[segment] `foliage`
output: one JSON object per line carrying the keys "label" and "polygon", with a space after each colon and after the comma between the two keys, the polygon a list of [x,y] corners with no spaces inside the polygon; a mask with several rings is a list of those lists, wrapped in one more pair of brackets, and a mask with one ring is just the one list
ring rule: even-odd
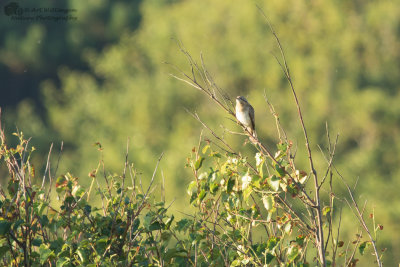
{"label": "foliage", "polygon": [[[30,162],[30,156],[34,150],[23,137],[22,133],[17,134],[21,143],[15,148],[8,148],[3,133],[0,155],[2,161],[8,166],[10,178],[6,192],[1,188],[0,195],[0,250],[2,264],[12,266],[123,266],[159,264],[164,258],[171,235],[168,231],[175,217],[166,215],[167,209],[162,202],[155,203],[151,196],[151,185],[145,190],[137,184],[135,173],[130,173],[132,184],[128,186],[126,174],[128,168],[133,171],[126,163],[122,176],[104,176],[108,186],[104,188],[97,187],[96,192],[101,197],[102,207],[90,206],[89,198],[94,184],[98,184],[98,169],[88,173],[93,185],[88,190],[79,184],[79,179],[68,173],[60,176],[56,179],[50,175],[50,169],[45,173],[41,186],[38,180],[34,167]],[[50,194],[54,186],[59,202],[51,201]],[[46,187],[44,179],[50,179],[50,183]]]}
{"label": "foliage", "polygon": [[[92,182],[89,190],[80,185],[78,178],[68,173],[55,178],[49,168],[40,182],[30,159],[33,149],[21,133],[15,134],[21,143],[15,148],[8,148],[3,131],[0,155],[2,163],[7,165],[10,175],[7,190],[0,189],[0,251],[3,264],[15,266],[177,266],[263,266],[271,264],[282,266],[311,266],[318,258],[314,253],[316,228],[310,223],[311,214],[305,214],[293,203],[304,201],[302,190],[307,180],[307,174],[294,169],[288,159],[290,147],[281,143],[277,146],[276,159],[280,166],[257,152],[255,166],[241,156],[215,150],[209,142],[192,150],[192,156],[186,165],[192,169],[194,179],[188,187],[189,201],[198,210],[193,215],[189,214],[176,222],[163,202],[156,202],[152,196],[153,184],[159,161],[153,174],[150,185],[145,190],[139,182],[134,169],[126,160],[122,175],[104,176],[107,186],[93,189],[93,185],[98,183],[102,170],[97,168],[88,174]],[[355,267],[357,260],[355,253],[357,249],[362,257],[369,249],[370,243],[359,234],[357,241],[344,246],[344,242],[331,232],[331,219],[336,210],[336,206],[324,207],[324,221],[328,224],[332,243],[331,253],[325,252],[331,260],[326,262],[333,266],[342,262]],[[94,190],[101,198],[102,207],[91,206],[89,199]],[[56,190],[59,201],[50,201],[52,187]],[[49,184],[44,183],[48,178]]]}
{"label": "foliage", "polygon": [[[333,144],[330,138],[329,130],[327,126],[328,148],[326,152],[327,168],[323,176],[317,172],[315,163],[301,108],[288,66],[285,52],[277,34],[266,16],[262,13],[274,37],[281,57],[275,57],[285,75],[292,92],[300,123],[304,136],[310,170],[309,174],[297,169],[296,153],[292,149],[293,142],[288,139],[287,135],[273,106],[265,96],[266,103],[275,119],[280,142],[277,146],[278,150],[275,154],[254,135],[237,119],[237,115],[233,110],[233,101],[226,92],[217,85],[207,69],[202,58],[201,64],[197,63],[182,45],[181,50],[186,57],[191,67],[191,74],[186,73],[178,69],[178,73],[175,78],[188,84],[209,97],[215,105],[220,107],[238,123],[258,151],[256,155],[256,168],[248,162],[247,171],[243,176],[238,168],[227,172],[228,178],[220,180],[220,184],[225,186],[226,193],[220,195],[223,204],[228,212],[233,209],[233,213],[228,213],[228,222],[234,216],[246,219],[253,226],[257,219],[253,221],[253,215],[249,219],[250,210],[245,210],[241,204],[243,199],[238,199],[242,192],[245,203],[251,197],[257,208],[252,210],[260,212],[255,199],[260,199],[268,213],[266,220],[259,220],[265,223],[264,227],[268,237],[280,240],[284,235],[275,236],[278,228],[290,233],[292,227],[302,225],[296,230],[300,235],[295,241],[291,240],[288,244],[303,242],[305,238],[312,240],[316,253],[314,260],[321,266],[335,266],[338,261],[336,257],[338,251],[339,237],[341,227],[342,205],[336,203],[338,198],[340,202],[345,201],[357,218],[362,231],[356,235],[355,248],[348,260],[348,247],[338,255],[345,255],[343,264],[347,266],[356,264],[358,260],[354,258],[357,246],[362,256],[367,244],[371,244],[377,265],[382,266],[382,255],[378,252],[375,220],[373,220],[374,237],[366,222],[363,215],[365,208],[360,209],[353,192],[333,162],[335,155],[338,136]],[[206,159],[196,153],[196,161],[191,164],[196,178],[197,191],[193,190],[195,183],[191,182],[188,193],[196,200],[198,205],[202,204],[209,188],[213,194],[217,187],[212,167],[208,177],[214,181],[209,185],[199,182],[200,178],[197,173]],[[213,129],[203,122],[197,113],[191,114],[214,136],[213,141],[206,139],[208,143],[213,143],[228,154],[235,155],[235,159],[228,159],[227,164],[236,163],[243,158],[240,153],[236,152],[223,136],[216,134]],[[293,263],[302,248],[289,246],[283,247],[283,251],[287,250],[287,256],[283,252],[282,259],[276,252],[268,258],[275,259],[279,265]],[[336,193],[333,187],[334,177],[339,177],[347,189],[350,199],[342,199],[335,197]],[[218,198],[216,205],[211,198],[211,204],[199,209],[207,214],[211,209],[211,214],[215,212],[215,217],[220,216]],[[339,222],[335,228],[333,220],[334,211],[340,207]],[[248,228],[246,237],[243,227],[239,235],[251,241],[252,229]],[[252,180],[256,181],[253,186],[259,194],[254,196],[250,187]],[[236,265],[247,264],[249,258],[255,255],[247,255],[245,262],[239,260]],[[218,165],[217,170],[224,174],[227,167]],[[360,244],[363,231],[368,239]],[[275,212],[278,206],[278,215],[271,220],[271,215]],[[250,174],[250,169],[258,176],[255,180]],[[263,165],[265,164],[268,175],[264,176]],[[329,199],[329,204],[323,207],[324,199]],[[213,236],[215,231],[217,223],[215,218]],[[204,155],[209,147],[207,146],[202,151]],[[278,199],[281,205],[274,205]],[[260,186],[260,177],[262,182],[265,187]],[[333,231],[338,231],[335,239]],[[238,194],[231,196],[234,190]],[[256,264],[268,264],[260,261]],[[332,254],[331,261],[327,256]],[[212,156],[220,154],[212,152]],[[329,178],[329,186],[325,185]],[[292,195],[292,201],[287,195]],[[247,163],[245,157],[243,163]],[[191,151],[196,152],[195,148]]]}

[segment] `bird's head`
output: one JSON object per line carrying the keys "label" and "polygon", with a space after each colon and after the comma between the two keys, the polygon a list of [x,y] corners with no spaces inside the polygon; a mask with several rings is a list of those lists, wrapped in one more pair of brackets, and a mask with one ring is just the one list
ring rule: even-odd
{"label": "bird's head", "polygon": [[248,103],[248,102],[245,97],[241,96],[237,96],[236,99],[236,101],[237,103],[242,105]]}

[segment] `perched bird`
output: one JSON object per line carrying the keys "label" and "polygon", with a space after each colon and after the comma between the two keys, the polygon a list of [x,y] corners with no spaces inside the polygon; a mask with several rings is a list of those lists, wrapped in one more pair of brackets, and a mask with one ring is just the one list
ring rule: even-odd
{"label": "perched bird", "polygon": [[236,99],[236,117],[240,123],[241,122],[244,125],[250,134],[250,140],[254,143],[255,143],[254,138],[251,137],[257,137],[255,130],[255,118],[254,109],[248,102],[245,97],[239,95]]}

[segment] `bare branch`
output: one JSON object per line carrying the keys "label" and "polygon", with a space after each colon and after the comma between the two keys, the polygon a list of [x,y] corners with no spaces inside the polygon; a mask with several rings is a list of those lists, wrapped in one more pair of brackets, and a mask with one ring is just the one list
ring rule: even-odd
{"label": "bare branch", "polygon": [[[356,216],[360,223],[363,228],[369,237],[370,240],[373,247],[376,260],[379,267],[382,267],[382,263],[378,253],[378,250],[376,246],[376,242],[372,236],[367,225],[366,225],[365,221],[363,217],[363,212],[361,212],[357,203],[355,200],[354,196],[352,191],[347,183],[344,178],[334,165],[333,166],[336,172],[339,176],[343,182],[347,189],[353,205],[355,209],[355,212],[353,208],[352,210]],[[350,202],[349,205],[351,207]]]}
{"label": "bare branch", "polygon": [[318,178],[317,173],[314,166],[311,149],[310,147],[310,143],[305,125],[302,114],[299,102],[292,80],[284,51],[279,38],[276,33],[269,20],[261,8],[257,6],[259,10],[264,17],[277,43],[278,47],[280,51],[283,64],[279,63],[283,68],[286,77],[289,83],[296,105],[299,118],[302,128],[306,143],[306,145],[310,167],[314,178],[315,196],[316,205],[315,209],[317,210],[318,228],[317,242],[318,246],[319,256],[322,266],[326,266],[325,252],[324,243],[323,230],[322,213],[319,192]]}

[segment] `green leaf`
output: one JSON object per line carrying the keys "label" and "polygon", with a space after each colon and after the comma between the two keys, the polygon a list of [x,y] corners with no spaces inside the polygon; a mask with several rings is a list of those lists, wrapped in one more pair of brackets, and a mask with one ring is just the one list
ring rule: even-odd
{"label": "green leaf", "polygon": [[40,261],[42,265],[50,258],[55,257],[55,256],[54,252],[50,249],[49,250],[48,245],[42,244],[41,246],[40,244],[39,251],[40,257]]}
{"label": "green leaf", "polygon": [[203,190],[205,189],[201,190],[198,196],[198,200],[201,201],[205,198],[206,194],[207,194],[205,190]]}
{"label": "green leaf", "polygon": [[233,188],[235,184],[235,179],[231,178],[230,177],[227,183],[227,193],[231,193],[233,190]]}
{"label": "green leaf", "polygon": [[84,263],[88,261],[87,256],[84,250],[82,249],[77,249],[76,252],[78,255],[81,261],[81,263]]}
{"label": "green leaf", "polygon": [[239,259],[237,259],[233,261],[230,266],[241,266],[241,260]]}
{"label": "green leaf", "polygon": [[291,196],[294,197],[298,194],[298,190],[296,185],[294,184],[288,184],[287,188],[287,192],[293,195]]}
{"label": "green leaf", "polygon": [[273,196],[271,195],[263,195],[262,200],[265,208],[268,212],[272,212],[274,211],[274,207],[275,201]]}
{"label": "green leaf", "polygon": [[248,186],[248,188],[247,186],[243,192],[243,197],[246,202],[247,202],[248,198],[251,194],[253,192],[253,188],[250,186]]}
{"label": "green leaf", "polygon": [[272,251],[277,245],[280,240],[280,238],[272,236],[272,238],[271,236],[267,243],[267,247],[269,251]]}
{"label": "green leaf", "polygon": [[205,173],[201,173],[199,176],[198,174],[198,180],[203,180],[207,178],[208,176],[206,172],[204,172]]}
{"label": "green leaf", "polygon": [[364,255],[366,247],[367,249],[369,245],[370,245],[368,241],[366,241],[362,242],[359,246],[359,251],[361,255]]}
{"label": "green leaf", "polygon": [[277,164],[275,164],[275,169],[277,173],[280,177],[284,177],[286,174],[286,172],[284,168],[282,168]]}
{"label": "green leaf", "polygon": [[286,152],[288,148],[288,144],[286,143],[281,143],[277,144],[278,151],[279,150],[283,152]]}
{"label": "green leaf", "polygon": [[139,227],[140,223],[140,219],[138,218],[137,218],[133,221],[132,226],[132,232],[138,231],[137,230]]}
{"label": "green leaf", "polygon": [[298,245],[303,246],[305,237],[306,236],[300,235],[296,237],[296,242]]}
{"label": "green leaf", "polygon": [[196,181],[192,181],[189,185],[187,190],[187,194],[188,192],[189,196],[192,196],[194,192],[195,194],[197,191],[197,185]]}
{"label": "green leaf", "polygon": [[299,249],[297,245],[295,245],[291,246],[288,250],[287,255],[289,261],[291,261],[295,260],[295,259],[299,254]]}
{"label": "green leaf", "polygon": [[267,253],[266,256],[266,263],[268,264],[276,257],[270,253]]}
{"label": "green leaf", "polygon": [[62,190],[64,190],[67,183],[67,180],[65,175],[62,175],[57,178],[55,186],[56,186],[56,190],[59,194]]}
{"label": "green leaf", "polygon": [[327,206],[323,208],[323,215],[326,216],[329,212],[330,214],[331,208],[329,206]]}
{"label": "green leaf", "polygon": [[176,224],[176,230],[179,231],[185,231],[189,228],[192,223],[192,221],[187,219],[183,219],[179,221]]}
{"label": "green leaf", "polygon": [[211,194],[215,194],[218,190],[219,188],[219,184],[217,183],[211,183],[210,186],[210,192]]}
{"label": "green leaf", "polygon": [[14,231],[17,231],[18,227],[25,222],[23,221],[25,220],[20,219],[15,222],[14,223],[12,227]]}
{"label": "green leaf", "polygon": [[161,235],[161,240],[164,241],[169,241],[172,235],[170,232],[162,232]]}
{"label": "green leaf", "polygon": [[211,170],[208,177],[208,181],[209,183],[213,183],[216,182],[216,181],[219,176],[218,170],[216,171],[215,171],[211,168],[210,168]]}
{"label": "green leaf", "polygon": [[174,219],[174,215],[173,215],[169,218],[168,219],[165,224],[165,229],[169,229],[171,224]]}
{"label": "green leaf", "polygon": [[204,154],[205,154],[210,146],[208,145],[207,145],[203,147],[202,152]]}
{"label": "green leaf", "polygon": [[244,266],[248,266],[248,264],[254,259],[252,257],[248,258],[246,257],[245,259],[241,260],[242,265]]}
{"label": "green leaf", "polygon": [[100,237],[97,241],[96,239],[96,244],[100,244],[107,243],[108,242],[108,238],[109,237],[104,236]]}
{"label": "green leaf", "polygon": [[85,215],[89,215],[91,213],[92,209],[90,205],[85,205],[83,209],[85,214]]}
{"label": "green leaf", "polygon": [[206,158],[204,158],[200,156],[197,160],[195,164],[195,169],[197,170],[201,168],[204,160]]}
{"label": "green leaf", "polygon": [[211,155],[210,156],[218,158],[221,158],[221,154],[217,152],[213,152],[209,154]]}
{"label": "green leaf", "polygon": [[37,238],[32,240],[32,245],[37,247],[41,245],[42,244],[42,240]]}
{"label": "green leaf", "polygon": [[57,259],[57,262],[56,267],[62,267],[66,265],[70,262],[70,259],[65,257],[61,257]]}
{"label": "green leaf", "polygon": [[149,227],[150,232],[151,231],[160,230],[162,228],[160,223],[156,221],[157,222],[152,223]]}
{"label": "green leaf", "polygon": [[78,186],[74,187],[74,188],[72,192],[72,195],[76,197],[76,198],[80,198],[85,194],[86,190],[83,188],[79,186]]}
{"label": "green leaf", "polygon": [[291,222],[289,222],[285,225],[284,230],[286,234],[289,234],[292,228]]}
{"label": "green leaf", "polygon": [[12,225],[12,223],[7,221],[8,220],[0,220],[0,236],[3,236],[10,232],[9,231]]}
{"label": "green leaf", "polygon": [[3,257],[6,253],[10,251],[10,247],[7,245],[3,245],[5,246],[0,247],[0,258],[4,258]]}
{"label": "green leaf", "polygon": [[8,184],[8,190],[10,195],[13,196],[17,193],[19,185],[19,182],[18,181],[10,180]]}
{"label": "green leaf", "polygon": [[272,177],[268,179],[268,183],[273,191],[277,192],[278,190],[279,192],[280,182],[280,178],[274,175]]}
{"label": "green leaf", "polygon": [[177,248],[169,248],[164,255],[164,259],[167,263],[168,262],[173,258],[186,258],[187,256],[187,252],[185,250]]}
{"label": "green leaf", "polygon": [[148,231],[150,226],[150,225],[153,219],[152,215],[149,213],[147,213],[143,220],[143,225]]}
{"label": "green leaf", "polygon": [[47,226],[49,222],[49,220],[47,216],[48,215],[42,215],[40,218],[40,223],[41,223],[43,227]]}

